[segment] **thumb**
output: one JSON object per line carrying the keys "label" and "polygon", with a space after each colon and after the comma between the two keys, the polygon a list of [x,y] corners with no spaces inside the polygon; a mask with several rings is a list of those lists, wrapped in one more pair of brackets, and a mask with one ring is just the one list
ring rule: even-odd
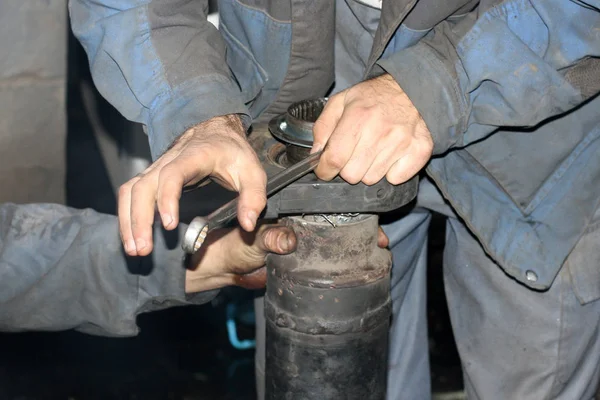
{"label": "thumb", "polygon": [[296,249],[297,243],[296,237],[294,232],[291,228],[280,226],[270,226],[267,227],[259,233],[259,237],[257,243],[260,249],[267,253],[274,253],[283,255],[291,253]]}

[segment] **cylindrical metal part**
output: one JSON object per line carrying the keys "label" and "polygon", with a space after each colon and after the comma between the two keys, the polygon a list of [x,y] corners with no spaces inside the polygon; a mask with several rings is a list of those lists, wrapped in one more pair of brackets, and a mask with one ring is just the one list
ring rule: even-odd
{"label": "cylindrical metal part", "polygon": [[390,289],[391,254],[377,246],[378,217],[374,215],[286,217],[283,222],[294,229],[297,237],[297,251],[289,255],[270,255],[267,260],[267,292],[265,298],[266,334],[266,400],[282,399],[335,400],[343,399],[380,400],[385,399],[386,385],[388,332],[391,312]]}

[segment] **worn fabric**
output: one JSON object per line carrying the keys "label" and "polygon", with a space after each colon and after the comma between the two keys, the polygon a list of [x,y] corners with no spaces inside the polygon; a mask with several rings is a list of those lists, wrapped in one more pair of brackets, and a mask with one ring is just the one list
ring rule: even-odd
{"label": "worn fabric", "polygon": [[[493,259],[518,280],[536,289],[547,289],[590,220],[600,198],[600,139],[600,123],[598,91],[600,44],[597,33],[600,26],[599,1],[533,1],[402,0],[383,2],[381,16],[363,72],[364,77],[387,71],[395,77],[421,113],[433,135],[436,155],[426,170]],[[89,55],[93,77],[101,93],[128,118],[146,124],[154,158],[161,154],[185,128],[216,115],[236,112],[249,121],[282,112],[291,101],[325,95],[334,83],[335,16],[333,2],[234,0],[220,1],[220,32],[206,21],[206,2],[153,0],[101,1],[71,0],[70,10],[73,29]]]}
{"label": "worn fabric", "polygon": [[[375,2],[336,1],[335,13],[331,1],[220,0],[220,32],[205,25],[202,1],[69,1],[74,32],[88,52],[95,81],[107,99],[127,117],[146,125],[154,157],[160,155],[184,128],[219,114],[239,113],[247,122],[266,119],[283,110],[293,101],[325,95],[386,71],[396,79],[420,112],[432,134],[435,146],[434,157],[425,170],[434,183],[421,184],[416,212],[385,228],[392,240],[394,319],[391,338],[389,399],[425,399],[430,398],[424,305],[425,234],[431,209],[449,215],[445,276],[451,315],[465,371],[467,391],[471,398],[590,399],[597,371],[600,277],[593,222],[600,198],[600,100],[597,95],[600,90],[600,3],[596,0],[450,0],[410,0],[382,1],[380,13]],[[258,346],[257,369],[260,390],[261,352]],[[171,67],[178,71],[177,79],[170,78]],[[560,309],[569,316],[557,316]],[[207,58],[196,63],[194,57]]]}
{"label": "worn fabric", "polygon": [[[454,335],[463,365],[465,391],[468,399],[579,400],[592,400],[600,378],[600,291],[585,292],[589,297],[585,298],[572,277],[576,276],[589,282],[600,281],[600,210],[596,211],[593,222],[570,255],[550,291],[535,291],[511,278],[487,255],[477,240],[444,199],[440,191],[427,179],[421,182],[416,207],[406,216],[383,228],[389,236],[394,258],[392,277],[393,321],[392,325],[388,387],[388,400],[431,399],[428,383],[425,299],[426,247],[430,210],[448,216],[444,257],[444,282]],[[575,272],[581,265],[592,266],[589,273]]]}
{"label": "worn fabric", "polygon": [[502,400],[507,399],[537,400],[542,399],[565,400],[594,400],[600,377],[600,292],[581,302],[581,290],[572,277],[573,266],[585,263],[594,269],[591,275],[578,274],[579,279],[600,280],[600,249],[597,242],[600,237],[599,211],[596,220],[584,235],[568,258],[551,288],[543,292],[532,290],[509,278],[483,250],[464,224],[453,218],[448,220],[444,267],[444,281],[452,324],[463,367],[465,390],[468,399]]}
{"label": "worn fabric", "polygon": [[16,205],[7,203],[0,205],[0,331],[57,330],[74,329],[87,333],[108,336],[132,336],[138,333],[136,318],[140,313],[186,304],[200,304],[211,300],[218,291],[205,292],[190,296],[184,294],[185,273],[184,254],[179,244],[180,236],[177,232],[167,232],[160,229],[155,230],[155,249],[149,257],[128,257],[123,253],[116,217],[97,213],[91,210],[76,210],[53,204]]}

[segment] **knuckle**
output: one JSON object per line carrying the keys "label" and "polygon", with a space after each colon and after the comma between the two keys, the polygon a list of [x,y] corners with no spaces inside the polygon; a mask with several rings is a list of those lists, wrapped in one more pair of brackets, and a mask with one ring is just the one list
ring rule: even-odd
{"label": "knuckle", "polygon": [[131,188],[131,195],[132,197],[136,197],[143,193],[144,186],[145,186],[143,181],[137,181]]}
{"label": "knuckle", "polygon": [[254,203],[255,202],[259,202],[263,204],[263,205],[266,204],[267,198],[265,189],[261,187],[249,187],[244,190],[243,191],[243,195],[245,199],[250,200]]}
{"label": "knuckle", "polygon": [[401,149],[405,149],[407,148],[412,144],[413,140],[412,136],[406,133],[405,129],[404,129],[400,127],[393,130],[390,135],[395,138],[397,147]]}
{"label": "knuckle", "polygon": [[338,101],[344,98],[344,93],[345,95],[346,91],[343,91],[339,92],[334,95],[330,96],[328,101],[327,104],[333,104]]}
{"label": "knuckle", "polygon": [[131,191],[131,189],[132,185],[128,182],[123,184],[119,187],[118,193],[118,197],[120,198],[123,198],[127,196]]}
{"label": "knuckle", "polygon": [[433,152],[434,146],[433,140],[429,137],[425,140],[421,141],[421,150],[424,156],[430,157],[431,156]]}
{"label": "knuckle", "polygon": [[373,173],[369,174],[364,176],[366,177],[363,177],[362,182],[366,185],[370,186],[374,185],[380,181],[383,176],[383,174],[376,174]]}
{"label": "knuckle", "polygon": [[256,203],[256,206],[258,206],[262,208],[265,206],[267,202],[267,198],[264,192],[264,191],[255,190],[253,194],[253,199]]}
{"label": "knuckle", "polygon": [[267,175],[265,171],[262,167],[258,166],[259,167],[255,170],[253,174],[255,179],[258,181],[260,181],[261,184],[267,182]]}
{"label": "knuckle", "polygon": [[133,203],[133,199],[139,200],[146,196],[146,194],[148,186],[144,181],[140,180],[133,185],[131,189],[131,195],[132,201]]}
{"label": "knuckle", "polygon": [[388,172],[386,176],[387,181],[391,184],[394,185],[398,185],[402,183],[403,183],[402,177],[401,174],[400,174],[396,172]]}
{"label": "knuckle", "polygon": [[265,191],[266,184],[267,180],[267,173],[260,167],[249,169],[243,169],[243,168],[236,172],[239,174],[239,178],[242,183],[251,190],[255,192],[261,193]]}
{"label": "knuckle", "polygon": [[332,154],[325,160],[325,164],[329,167],[338,171],[342,169],[346,163],[346,160],[341,156],[337,154]]}
{"label": "knuckle", "polygon": [[360,159],[365,163],[371,163],[375,160],[379,153],[379,149],[377,144],[378,143],[374,142],[369,145],[370,146],[365,146],[362,150],[360,155]]}
{"label": "knuckle", "polygon": [[360,106],[355,106],[352,111],[355,117],[361,120],[367,120],[371,119],[373,115],[373,111],[371,107],[370,107],[359,105]]}
{"label": "knuckle", "polygon": [[162,168],[158,171],[158,178],[159,184],[164,184],[169,182],[172,180],[174,173],[178,173],[178,169],[172,164],[168,164]]}
{"label": "knuckle", "polygon": [[346,168],[345,170],[341,171],[340,176],[347,182],[353,185],[359,183],[361,180],[362,176],[355,171],[356,170],[352,170],[348,171]]}

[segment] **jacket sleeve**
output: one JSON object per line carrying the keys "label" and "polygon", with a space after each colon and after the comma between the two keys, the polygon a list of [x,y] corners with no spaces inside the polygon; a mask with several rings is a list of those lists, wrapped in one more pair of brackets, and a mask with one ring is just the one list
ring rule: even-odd
{"label": "jacket sleeve", "polygon": [[196,124],[216,116],[236,113],[242,116],[245,124],[249,125],[249,113],[241,97],[241,92],[226,63],[226,45],[218,30],[207,20],[208,0],[69,0],[69,7],[72,29],[87,53],[94,82],[100,93],[120,112],[128,119],[144,124],[149,137],[151,152],[154,159],[160,156],[180,134]]}
{"label": "jacket sleeve", "polygon": [[129,336],[137,334],[136,316],[141,313],[183,304],[198,304],[209,301],[216,295],[217,291],[203,292],[190,297],[184,294],[185,270],[177,233],[170,238],[163,230],[155,232],[155,249],[149,257],[126,257],[122,251],[116,217],[97,213],[90,210],[74,210],[63,206],[47,204],[17,205],[4,203],[0,208],[0,331],[55,330],[75,329],[86,333],[110,336]]}
{"label": "jacket sleeve", "polygon": [[392,75],[407,94],[423,117],[434,139],[434,154],[440,154],[453,147],[460,147],[484,138],[499,127],[531,127],[547,119],[570,110],[600,92],[600,0],[511,0],[499,2],[495,7],[473,11],[457,22],[446,21],[441,23],[421,41],[378,62],[379,66]]}

